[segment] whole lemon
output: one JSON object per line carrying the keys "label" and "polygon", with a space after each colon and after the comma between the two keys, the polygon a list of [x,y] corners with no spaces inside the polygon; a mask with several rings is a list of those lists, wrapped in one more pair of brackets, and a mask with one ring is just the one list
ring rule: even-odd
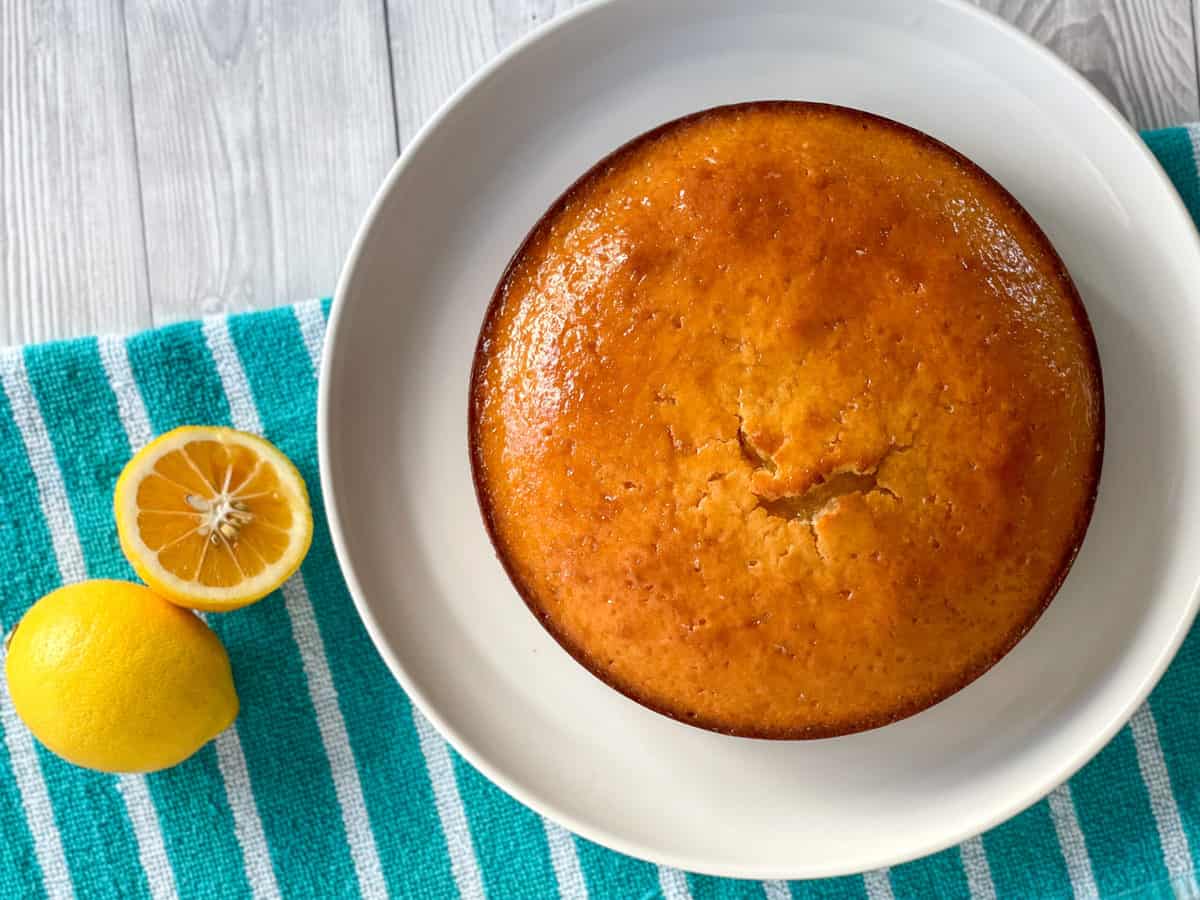
{"label": "whole lemon", "polygon": [[216,635],[194,613],[172,604],[143,586],[119,581],[95,580],[63,587],[41,598],[25,615],[9,638],[6,668],[9,689],[16,712],[35,736],[51,750],[76,765],[108,772],[148,772],[170,767],[189,757],[233,722],[239,707],[228,656]]}

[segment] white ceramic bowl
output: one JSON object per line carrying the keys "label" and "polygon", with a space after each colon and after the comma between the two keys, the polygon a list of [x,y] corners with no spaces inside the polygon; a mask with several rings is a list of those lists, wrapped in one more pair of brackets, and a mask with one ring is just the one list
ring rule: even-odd
{"label": "white ceramic bowl", "polygon": [[[319,427],[323,484],[340,561],[363,618],[379,650],[416,703],[464,756],[516,798],[590,839],[628,853],[698,872],[745,877],[816,877],[864,870],[936,851],[999,822],[1040,798],[1090,758],[1122,725],[1160,676],[1194,617],[1200,561],[1200,482],[1193,467],[1200,427],[1200,307],[1191,300],[1200,282],[1200,245],[1181,201],[1136,135],[1096,92],[1049,53],[999,21],[951,0],[810,0],[661,0],[613,0],[582,8],[523,41],[478,75],[435,116],[396,164],[366,218],[338,286],[321,381]],[[946,701],[908,720],[874,731],[825,741],[765,742],[725,737],[682,725],[642,708],[596,680],[563,652],[527,611],[493,554],[476,506],[467,452],[467,384],[478,326],[498,277],[532,223],[571,181],[618,144],[666,120],[712,105],[761,98],[816,99],[864,109],[908,123],[954,146],[988,170],[1028,208],[1060,251],[1082,292],[1099,341],[1106,387],[1107,440],[1099,500],[1086,542],[1066,584],[1032,632],[989,673]]]}

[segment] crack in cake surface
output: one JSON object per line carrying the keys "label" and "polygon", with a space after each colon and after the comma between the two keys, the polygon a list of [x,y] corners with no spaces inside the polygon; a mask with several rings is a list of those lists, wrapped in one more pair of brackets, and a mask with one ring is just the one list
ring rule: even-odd
{"label": "crack in cake surface", "polygon": [[743,456],[757,468],[762,468],[775,475],[778,468],[773,458],[754,443],[749,434],[745,431],[743,418],[739,413],[738,418],[737,439],[740,450]]}
{"label": "crack in cake surface", "polygon": [[773,516],[813,523],[842,497],[854,493],[868,494],[874,492],[883,493],[897,499],[895,493],[885,487],[878,485],[876,472],[862,473],[849,471],[838,473],[800,494],[768,498],[756,494],[757,506]]}

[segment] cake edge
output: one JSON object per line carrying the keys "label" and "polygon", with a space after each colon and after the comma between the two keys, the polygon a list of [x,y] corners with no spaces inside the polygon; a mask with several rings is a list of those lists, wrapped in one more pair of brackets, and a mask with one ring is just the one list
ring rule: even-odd
{"label": "cake edge", "polygon": [[[776,99],[723,104],[699,110],[662,123],[629,139],[594,163],[560,193],[532,225],[506,263],[486,307],[474,349],[468,389],[467,436],[473,486],[480,514],[495,554],[512,585],[533,617],[575,662],[608,687],[645,708],[686,726],[733,737],[763,740],[810,740],[840,737],[872,730],[910,717],[931,708],[967,687],[1001,661],[1036,625],[1062,587],[1083,545],[1098,495],[1106,438],[1105,399],[1101,362],[1095,336],[1085,306],[1064,262],[1038,223],[1019,201],[991,174],[955,148],[911,126],[865,110],[825,102]],[[880,716],[866,717],[844,727],[808,727],[797,729],[740,729],[698,717],[686,717],[612,681],[588,659],[587,653],[562,634],[531,597],[532,593],[516,572],[495,525],[491,497],[484,481],[478,434],[479,403],[477,399],[487,358],[487,345],[497,313],[514,270],[528,248],[561,210],[608,166],[668,130],[711,115],[738,110],[782,110],[824,111],[851,117],[905,135],[950,158],[970,174],[990,185],[1004,204],[1022,221],[1053,265],[1055,275],[1069,301],[1074,320],[1081,331],[1095,388],[1096,443],[1087,477],[1087,494],[1076,518],[1075,529],[1036,611],[1006,638],[1000,651],[971,669],[948,688]]]}

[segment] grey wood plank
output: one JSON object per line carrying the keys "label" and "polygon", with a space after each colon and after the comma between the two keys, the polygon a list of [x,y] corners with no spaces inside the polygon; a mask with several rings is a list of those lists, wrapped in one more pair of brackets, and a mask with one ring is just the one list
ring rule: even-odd
{"label": "grey wood plank", "polygon": [[583,0],[423,0],[386,0],[388,11],[398,129],[401,146],[405,145],[444,101],[479,68],[519,37],[562,12],[581,4]]}
{"label": "grey wood plank", "polygon": [[1046,45],[1083,74],[1138,128],[1160,127],[1200,118],[1195,39],[1190,0],[977,0],[979,5],[999,14]]}
{"label": "grey wood plank", "polygon": [[[385,53],[388,36],[382,3],[265,0],[247,5],[131,0],[123,30],[116,0],[95,4],[0,2],[0,344],[94,331],[131,329],[148,323],[151,295],[157,320],[289,300],[330,291],[355,224],[396,150]],[[1082,71],[1141,128],[1199,118],[1193,0],[978,0],[1047,44]],[[397,132],[405,142],[442,101],[476,69],[523,33],[572,5],[574,0],[387,0]],[[139,150],[148,243],[143,247],[138,190]],[[130,74],[138,136],[130,128]],[[126,39],[133,69],[125,67]]]}
{"label": "grey wood plank", "polygon": [[331,293],[357,224],[396,153],[384,9],[380,0],[258,0],[246,3],[194,3],[183,0],[127,0],[126,23],[146,233],[148,275],[155,322],[275,304]]}
{"label": "grey wood plank", "polygon": [[503,49],[524,34],[564,12],[582,4],[583,0],[493,0],[493,29],[499,49]]}
{"label": "grey wood plank", "polygon": [[[1200,118],[1195,41],[1191,3],[1199,0],[974,0],[981,6],[1000,15],[1054,50],[1095,84],[1138,128],[1156,127]],[[478,68],[519,36],[579,2],[561,0],[387,0],[391,27],[391,43],[400,144],[405,144],[439,105]]]}
{"label": "grey wood plank", "polygon": [[0,0],[0,346],[93,332],[122,331],[148,324],[149,316],[135,154],[123,28],[117,2],[31,4],[23,0]]}

